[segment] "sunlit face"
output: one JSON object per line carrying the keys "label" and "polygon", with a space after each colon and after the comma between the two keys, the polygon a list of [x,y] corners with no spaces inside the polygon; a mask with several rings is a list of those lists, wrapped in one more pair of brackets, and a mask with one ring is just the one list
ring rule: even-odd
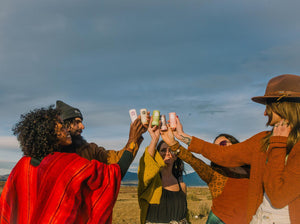
{"label": "sunlit face", "polygon": [[62,146],[64,146],[72,144],[71,134],[70,136],[70,134],[62,123],[63,122],[59,121],[56,124],[55,130],[58,140],[58,144]]}
{"label": "sunlit face", "polygon": [[265,112],[264,110],[264,115],[269,117],[268,125],[273,126],[277,123],[281,121],[282,118],[277,114],[270,109],[271,108],[266,107]]}
{"label": "sunlit face", "polygon": [[71,136],[77,136],[81,135],[82,132],[85,127],[82,122],[82,119],[78,117],[76,118],[75,118],[73,122],[69,124],[68,131],[70,132]]}
{"label": "sunlit face", "polygon": [[221,136],[215,140],[214,144],[220,145],[223,146],[228,146],[233,144],[226,138],[227,137]]}
{"label": "sunlit face", "polygon": [[174,162],[177,158],[178,157],[174,155],[167,144],[166,143],[162,143],[161,147],[160,148],[159,152],[163,159],[166,164],[173,164]]}

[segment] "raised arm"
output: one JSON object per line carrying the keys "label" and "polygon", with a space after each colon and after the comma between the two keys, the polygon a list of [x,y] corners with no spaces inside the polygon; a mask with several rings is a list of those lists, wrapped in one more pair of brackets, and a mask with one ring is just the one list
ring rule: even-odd
{"label": "raised arm", "polygon": [[212,179],[215,172],[211,167],[198,158],[195,157],[192,153],[187,150],[182,146],[174,139],[174,135],[170,127],[168,125],[168,130],[164,131],[161,132],[161,136],[164,141],[170,146],[170,149],[176,153],[178,157],[187,163],[191,165],[194,170],[196,171],[200,178],[204,180],[208,185]]}
{"label": "raised arm", "polygon": [[299,165],[300,161],[300,147],[299,143],[295,144],[290,153],[287,155],[287,138],[290,132],[290,127],[286,123],[282,125],[280,124],[274,126],[273,135],[270,139],[270,143],[268,152],[268,156],[266,170],[264,178],[264,184],[265,190],[273,206],[277,208],[283,208],[291,202],[296,198],[300,196],[300,169]]}
{"label": "raised arm", "polygon": [[191,142],[192,138],[193,137],[189,135],[185,133],[184,133],[182,124],[181,123],[178,117],[176,117],[176,129],[174,130],[172,130],[174,134],[175,137],[182,142],[188,145],[189,146]]}

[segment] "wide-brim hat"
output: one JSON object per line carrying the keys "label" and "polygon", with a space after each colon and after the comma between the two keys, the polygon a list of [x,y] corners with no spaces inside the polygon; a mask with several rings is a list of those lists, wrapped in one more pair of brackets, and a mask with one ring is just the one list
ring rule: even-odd
{"label": "wide-brim hat", "polygon": [[268,82],[264,96],[260,96],[254,97],[252,99],[253,101],[258,103],[265,104],[268,102],[291,101],[295,101],[300,102],[300,76],[296,75],[288,74],[283,74],[285,75],[280,75],[273,78]]}

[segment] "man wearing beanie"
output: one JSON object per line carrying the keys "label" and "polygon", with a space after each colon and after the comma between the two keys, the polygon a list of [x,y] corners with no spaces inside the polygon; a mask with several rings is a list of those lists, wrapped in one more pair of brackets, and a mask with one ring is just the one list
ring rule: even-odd
{"label": "man wearing beanie", "polygon": [[71,106],[67,104],[62,101],[58,100],[56,103],[56,108],[61,111],[61,116],[65,124],[69,131],[72,138],[72,145],[67,146],[62,150],[65,152],[76,153],[82,157],[90,160],[94,159],[107,164],[113,164],[118,163],[123,153],[126,149],[132,152],[133,158],[131,158],[131,162],[132,162],[136,154],[143,139],[142,134],[148,129],[142,125],[140,118],[135,120],[130,127],[129,138],[127,143],[123,149],[118,151],[112,150],[107,150],[103,147],[99,146],[94,143],[88,143],[81,135],[84,128],[83,122],[83,117],[79,109]]}

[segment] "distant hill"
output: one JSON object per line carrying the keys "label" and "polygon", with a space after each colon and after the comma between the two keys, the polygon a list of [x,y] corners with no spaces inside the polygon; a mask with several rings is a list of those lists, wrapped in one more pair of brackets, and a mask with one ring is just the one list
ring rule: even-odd
{"label": "distant hill", "polygon": [[0,181],[6,181],[9,175],[10,174],[5,174],[7,175],[0,175]]}
{"label": "distant hill", "polygon": [[[187,174],[183,175],[183,180],[186,184],[188,186],[207,186],[207,184],[198,176],[196,172],[194,172]],[[124,186],[137,186],[138,182],[138,178],[137,173],[131,172],[127,172],[123,179],[121,183]],[[9,175],[7,175],[9,174],[0,176],[0,181],[6,181]]]}
{"label": "distant hill", "polygon": [[186,184],[188,186],[207,186],[207,184],[200,178],[196,172],[194,172],[184,175],[183,176],[183,180]]}
{"label": "distant hill", "polygon": [[[183,175],[183,180],[186,184],[188,186],[207,186],[207,184],[200,178],[196,172],[194,172],[187,174]],[[129,172],[127,172],[123,179],[121,184],[125,186],[137,186],[138,182],[138,180],[137,173]]]}

